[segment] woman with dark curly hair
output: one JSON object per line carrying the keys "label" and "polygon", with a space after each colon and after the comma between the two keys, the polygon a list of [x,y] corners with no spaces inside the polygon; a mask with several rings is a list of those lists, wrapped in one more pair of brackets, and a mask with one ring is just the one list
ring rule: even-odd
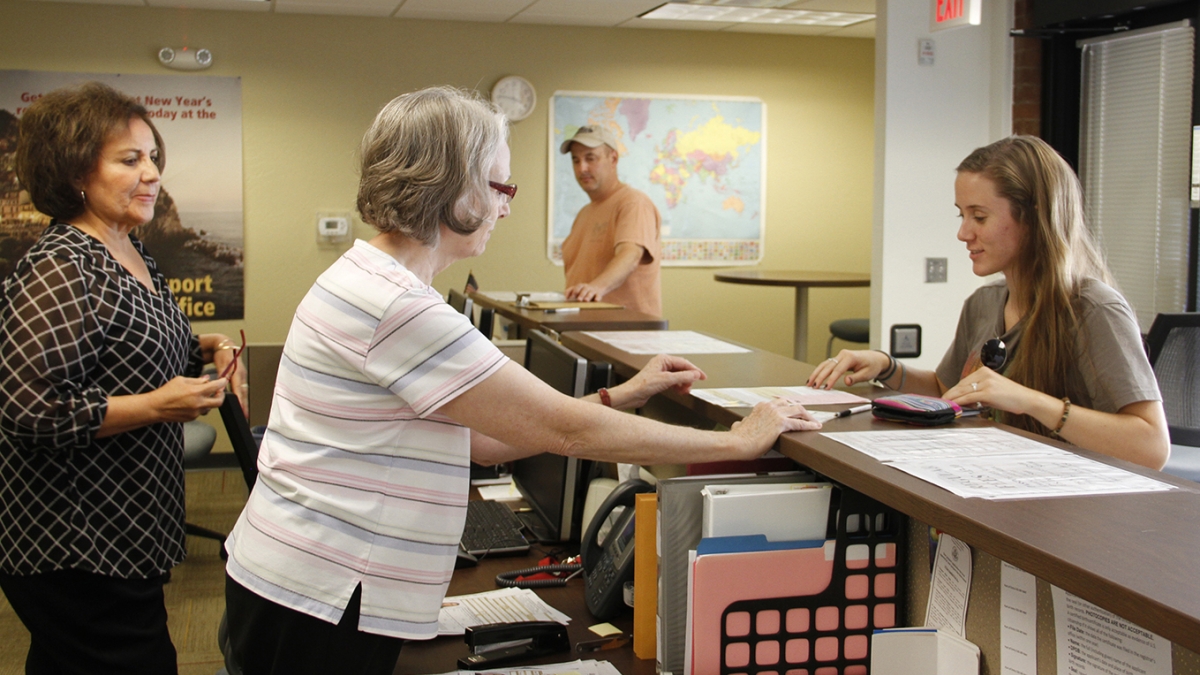
{"label": "woman with dark curly hair", "polygon": [[[165,156],[162,140],[141,104],[107,86],[93,83],[49,93],[32,104],[22,115],[16,165],[17,177],[37,208],[54,219],[5,280],[0,316],[0,377],[0,587],[31,634],[26,673],[177,673],[163,599],[163,586],[169,571],[185,557],[182,424],[221,404],[228,381],[200,375],[205,362],[223,369],[236,360],[233,342],[221,334],[194,335],[157,266],[131,231],[153,218]],[[231,376],[237,386],[243,382],[244,367]]]}
{"label": "woman with dark curly hair", "polygon": [[955,198],[961,221],[957,239],[965,243],[977,277],[1001,273],[1005,279],[981,286],[964,304],[955,339],[935,372],[906,367],[882,351],[844,351],[817,366],[808,383],[829,388],[843,376],[847,385],[873,379],[899,390],[944,397],[963,405],[992,407],[1001,421],[1036,433],[1061,438],[1081,447],[1157,469],[1165,464],[1170,450],[1166,420],[1157,382],[1143,350],[1139,327],[1130,306],[1116,289],[1086,226],[1080,182],[1067,162],[1042,140],[1031,136],[1013,136],[975,150],[956,167]]}

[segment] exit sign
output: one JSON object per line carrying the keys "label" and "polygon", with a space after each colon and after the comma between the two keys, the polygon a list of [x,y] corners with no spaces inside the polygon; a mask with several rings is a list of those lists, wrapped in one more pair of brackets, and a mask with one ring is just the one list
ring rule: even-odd
{"label": "exit sign", "polygon": [[931,22],[931,31],[936,31],[968,25],[981,25],[981,10],[982,0],[930,0],[932,9]]}

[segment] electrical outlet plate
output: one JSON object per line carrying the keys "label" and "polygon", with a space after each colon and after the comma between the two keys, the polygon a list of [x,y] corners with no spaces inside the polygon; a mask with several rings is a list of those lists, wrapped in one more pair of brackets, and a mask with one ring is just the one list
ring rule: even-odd
{"label": "electrical outlet plate", "polygon": [[943,283],[947,282],[948,258],[925,258],[925,283]]}
{"label": "electrical outlet plate", "polygon": [[921,356],[921,326],[917,324],[899,324],[891,326],[890,332],[890,354],[897,358],[915,358]]}

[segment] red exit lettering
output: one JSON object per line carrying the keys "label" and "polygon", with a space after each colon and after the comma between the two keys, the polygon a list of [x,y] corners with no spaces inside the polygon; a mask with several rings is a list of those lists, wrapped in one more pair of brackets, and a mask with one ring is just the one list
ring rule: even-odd
{"label": "red exit lettering", "polygon": [[963,0],[936,0],[936,7],[935,22],[941,23],[955,19],[961,18],[963,15],[964,4]]}

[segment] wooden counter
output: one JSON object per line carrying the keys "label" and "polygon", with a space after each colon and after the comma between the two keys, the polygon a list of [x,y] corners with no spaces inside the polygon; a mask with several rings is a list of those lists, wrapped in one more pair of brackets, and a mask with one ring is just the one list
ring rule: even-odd
{"label": "wooden counter", "polygon": [[[996,501],[963,498],[879,462],[815,432],[785,434],[778,449],[801,464],[880,501],[1118,615],[1197,653],[1200,647],[1200,485],[1074,447],[1082,455],[1181,487],[1168,492]],[[801,385],[813,367],[756,349],[750,354],[687,355],[710,376],[700,387]],[[618,373],[628,378],[650,358],[628,354],[583,334],[562,335],[563,343],[587,358],[611,362]],[[662,395],[685,410],[727,426],[748,413],[748,409],[723,409],[674,392]],[[828,432],[905,428],[861,414],[827,423]],[[981,420],[956,422],[964,427],[992,424]],[[1039,436],[1040,441],[1067,447]]]}

